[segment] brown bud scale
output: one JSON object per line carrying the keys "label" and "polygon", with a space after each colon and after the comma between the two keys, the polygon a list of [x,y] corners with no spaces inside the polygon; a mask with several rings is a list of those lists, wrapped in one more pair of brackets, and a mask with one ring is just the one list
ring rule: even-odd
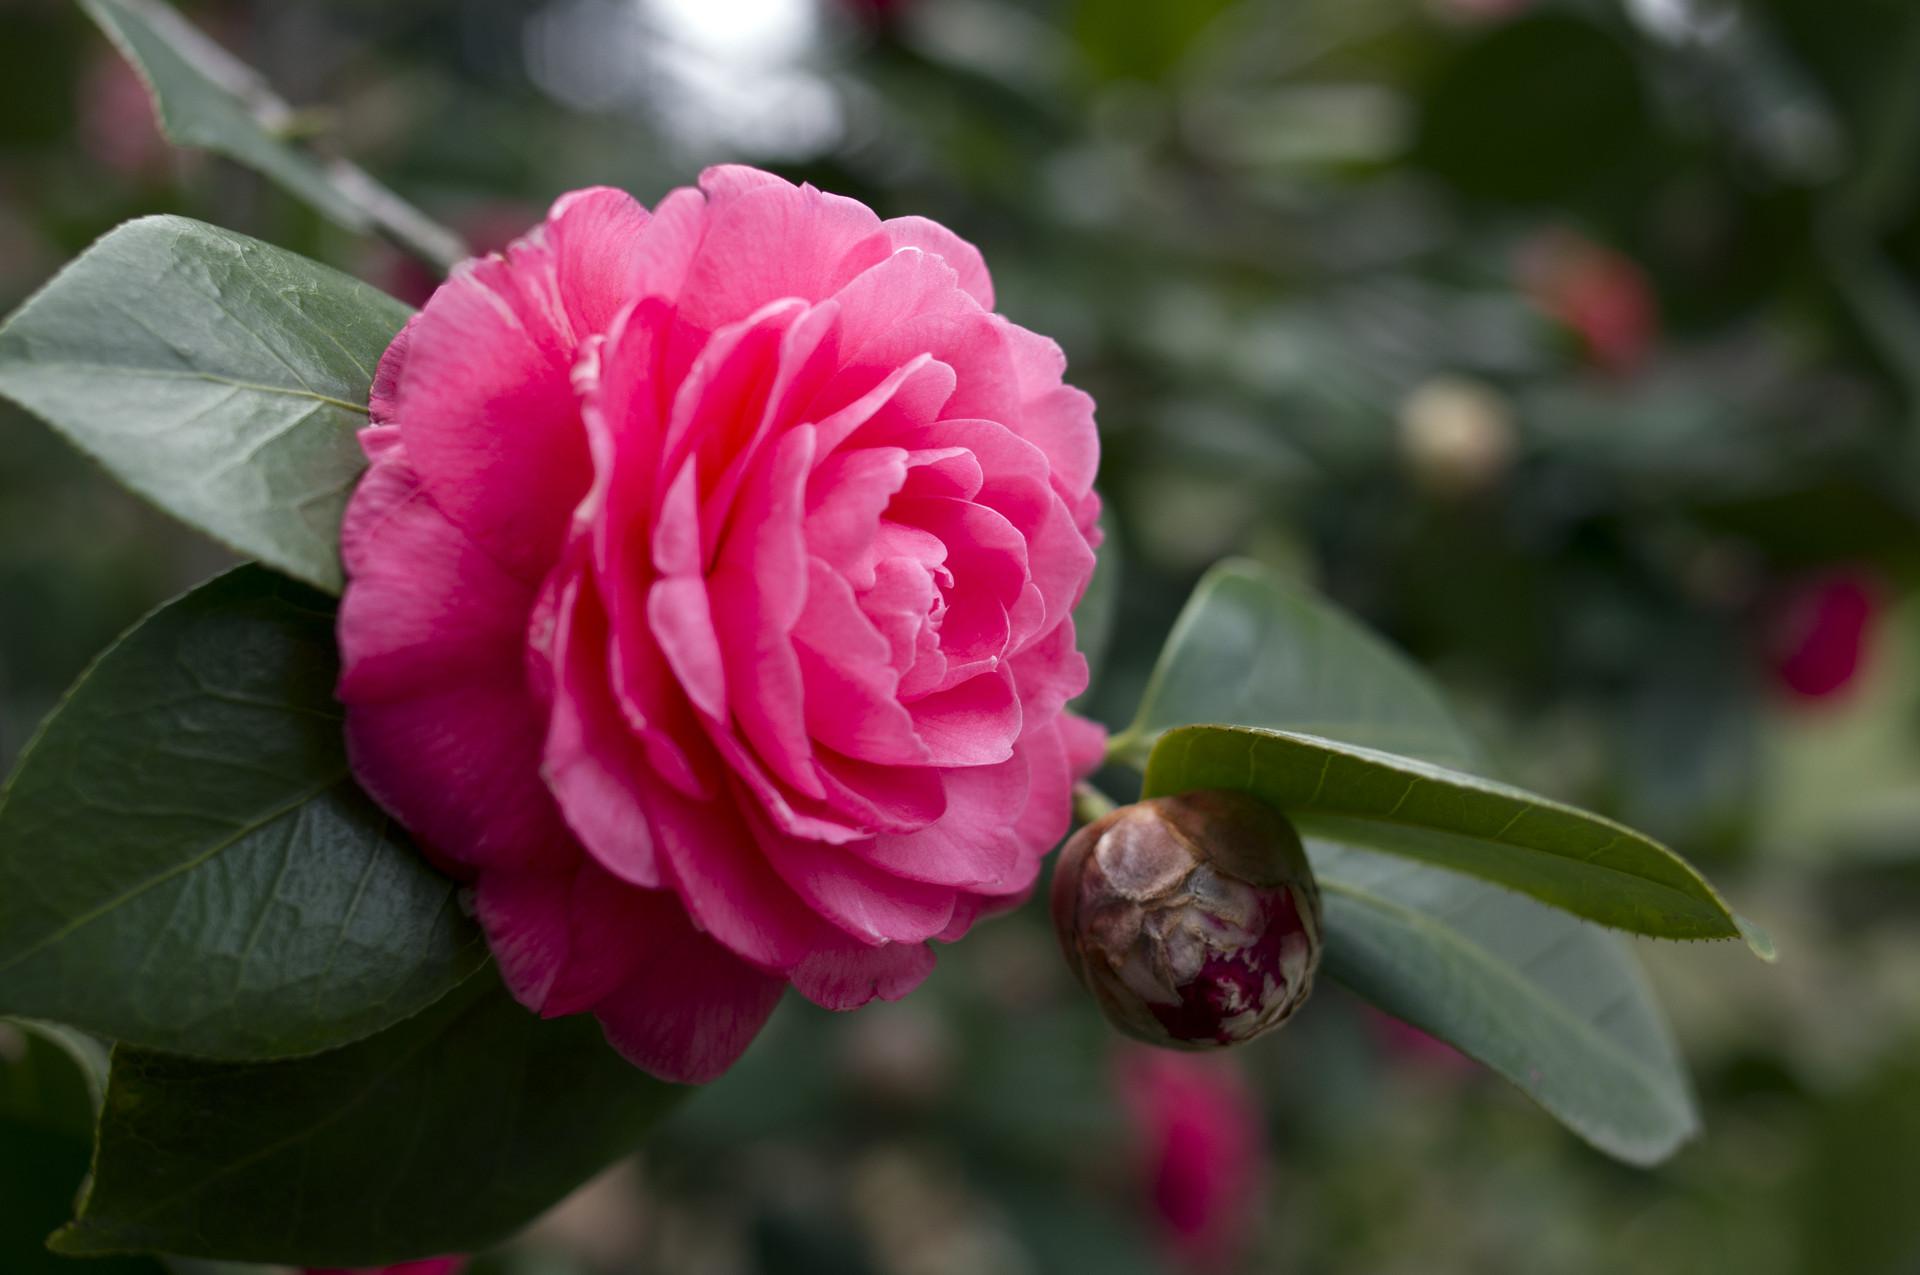
{"label": "brown bud scale", "polygon": [[1245,793],[1205,791],[1149,800],[1113,812],[1077,832],[1066,845],[1056,868],[1051,899],[1056,929],[1068,961],[1113,1025],[1136,1038],[1177,1048],[1206,1049],[1241,1043],[1281,1025],[1308,996],[1321,951],[1321,918],[1318,892],[1296,833],[1277,811]]}

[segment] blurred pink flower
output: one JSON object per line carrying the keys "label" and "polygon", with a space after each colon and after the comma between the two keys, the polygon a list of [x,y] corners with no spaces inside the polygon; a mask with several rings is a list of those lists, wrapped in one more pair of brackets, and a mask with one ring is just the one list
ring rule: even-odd
{"label": "blurred pink flower", "polygon": [[130,63],[110,47],[104,47],[89,59],[79,81],[76,106],[77,132],[82,148],[94,161],[120,177],[132,180],[148,178],[164,167],[169,147],[158,127],[147,88]]}
{"label": "blurred pink flower", "polygon": [[1369,1028],[1389,1057],[1435,1074],[1467,1074],[1474,1070],[1474,1062],[1447,1043],[1404,1021],[1369,1007],[1365,1015]]}
{"label": "blurred pink flower", "polygon": [[1579,337],[1590,360],[1604,371],[1625,376],[1640,369],[1658,337],[1657,299],[1643,270],[1625,255],[1570,230],[1558,229],[1539,235],[1521,250],[1519,270],[1522,287],[1534,304]]}
{"label": "blurred pink flower", "polygon": [[308,1268],[307,1275],[457,1275],[464,1270],[471,1258],[463,1255],[452,1255],[381,1266],[357,1268]]}
{"label": "blurred pink flower", "polygon": [[1134,1128],[1150,1198],[1173,1260],[1196,1271],[1216,1271],[1232,1267],[1244,1254],[1253,1239],[1258,1203],[1268,1173],[1264,1112],[1234,1058],[1222,1055],[1200,1055],[1128,1046],[1115,1057],[1115,1077],[1118,1094]]}
{"label": "blurred pink flower", "polygon": [[747,1047],[787,986],[834,1010],[906,995],[933,967],[932,940],[949,941],[1030,893],[1041,859],[1068,830],[1073,778],[1098,763],[1103,733],[1063,710],[1088,680],[1070,615],[1094,568],[1097,444],[1091,399],[1065,384],[1059,347],[993,313],[992,285],[979,252],[940,225],[913,216],[883,222],[863,205],[745,167],[717,167],[649,212],[622,191],[574,192],[504,254],[462,265],[394,341],[377,370],[363,443],[371,462],[344,519],[340,696],[355,775],[446,870],[474,883],[475,906],[509,988],[542,1015],[594,1012],[615,1049],[656,1076],[690,1083],[714,1078]]}
{"label": "blurred pink flower", "polygon": [[840,0],[842,7],[857,19],[871,24],[883,26],[897,20],[910,5],[911,0]]}
{"label": "blurred pink flower", "polygon": [[1783,688],[1806,699],[1819,700],[1834,696],[1849,686],[1870,655],[1874,627],[1881,608],[1882,589],[1864,569],[1842,569],[1801,579],[1789,584],[1772,604],[1767,624],[1767,645],[1774,673]]}
{"label": "blurred pink flower", "polygon": [[1532,7],[1533,0],[1430,0],[1431,4],[1444,16],[1480,22],[1490,21],[1512,17]]}

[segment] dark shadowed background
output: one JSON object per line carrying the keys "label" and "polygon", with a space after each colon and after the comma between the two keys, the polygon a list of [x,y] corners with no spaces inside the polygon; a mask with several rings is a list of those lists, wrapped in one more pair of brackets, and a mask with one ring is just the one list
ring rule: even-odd
{"label": "dark shadowed background", "polygon": [[[1123,722],[1191,581],[1222,553],[1248,553],[1306,578],[1389,634],[1450,684],[1516,780],[1640,824],[1706,866],[1780,941],[1777,968],[1725,949],[1643,947],[1701,1086],[1706,1136],[1653,1173],[1605,1161],[1478,1067],[1328,987],[1285,1032],[1198,1072],[1119,1046],[1070,982],[1037,908],[978,930],[909,1002],[839,1019],[790,1004],[736,1072],[681,1112],[650,1147],[483,1268],[512,1275],[1058,1272],[1920,1272],[1920,14],[1908,0],[221,0],[181,7],[304,108],[308,128],[487,249],[502,246],[567,188],[615,183],[650,203],[712,161],[747,160],[899,213],[933,215],[985,249],[1006,314],[1059,340],[1101,411],[1104,492],[1124,566],[1117,640],[1090,709]],[[341,232],[248,172],[162,142],[138,79],[67,0],[0,0],[0,312],[123,218],[174,210],[337,264],[417,304],[434,277],[390,248]],[[36,422],[0,403],[0,769],[89,657],[149,607],[221,567],[222,553],[135,501]],[[0,1270],[65,1269],[20,1241],[61,1221],[85,1151],[0,1126]]]}

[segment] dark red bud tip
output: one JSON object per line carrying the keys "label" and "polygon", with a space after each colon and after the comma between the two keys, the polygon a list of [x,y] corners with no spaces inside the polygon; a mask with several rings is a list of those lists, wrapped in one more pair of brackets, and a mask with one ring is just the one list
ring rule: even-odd
{"label": "dark red bud tip", "polygon": [[1231,791],[1203,791],[1150,800],[1122,808],[1081,829],[1065,845],[1055,872],[1051,900],[1056,930],[1068,961],[1113,1025],[1130,1036],[1164,1046],[1202,1050],[1238,1044],[1279,1026],[1306,1000],[1319,959],[1322,933],[1318,892],[1296,832],[1280,814],[1254,797]]}

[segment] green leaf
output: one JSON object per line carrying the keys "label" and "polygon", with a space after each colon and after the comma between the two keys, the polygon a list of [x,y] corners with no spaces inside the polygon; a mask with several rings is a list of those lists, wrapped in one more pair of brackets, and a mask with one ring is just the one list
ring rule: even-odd
{"label": "green leaf", "polygon": [[55,1024],[13,1019],[0,1021],[0,1121],[24,1125],[35,1125],[82,1139],[91,1138],[95,1113],[104,1092],[107,1064],[105,1049],[90,1038]]}
{"label": "green leaf", "polygon": [[1633,956],[1622,939],[1526,899],[1457,875],[1381,854],[1310,839],[1307,848],[1322,890],[1327,934],[1323,970],[1382,1009],[1448,1042],[1497,1071],[1598,1149],[1644,1166],[1664,1159],[1698,1130],[1699,1122],[1683,1063]]}
{"label": "green leaf", "polygon": [[363,425],[376,362],[410,313],[403,304],[343,274],[246,237],[178,217],[155,217],[130,222],[104,237],[23,306],[0,330],[0,393],[40,416],[137,493],[239,551],[331,592],[339,589],[338,529],[345,504],[365,461],[353,435]]}
{"label": "green leaf", "polygon": [[160,0],[81,0],[82,6],[142,76],[152,94],[163,131],[176,144],[210,150],[256,170],[349,231],[380,231],[428,260],[447,268],[467,254],[457,235],[435,223],[351,163],[314,155],[289,139],[298,131],[299,115],[253,71],[194,28]]}
{"label": "green leaf", "polygon": [[196,1061],[117,1047],[91,1187],[77,1218],[51,1241],[57,1252],[76,1255],[150,1249],[196,1256],[328,1266],[360,1266],[483,1248],[507,1236],[612,1160],[631,1149],[685,1089],[653,1080],[615,1055],[587,1015],[543,1020],[519,1006],[489,973],[412,1019],[355,1045],[307,1059],[255,1064]]}
{"label": "green leaf", "polygon": [[455,884],[431,869],[349,776],[338,707],[332,699],[336,662],[331,601],[260,567],[229,572],[157,611],[100,658],[31,742],[0,801],[0,1011],[49,1017],[134,1044],[211,1057],[281,1057],[329,1048],[383,1029],[445,995],[485,962],[485,943],[457,905]]}
{"label": "green leaf", "polygon": [[1480,754],[1424,675],[1359,623],[1270,569],[1243,559],[1216,564],[1203,578],[1172,629],[1131,726],[1113,745],[1114,751],[1143,757],[1157,735],[1172,727],[1199,722],[1280,728],[1415,757],[1454,768],[1475,768]]}
{"label": "green leaf", "polygon": [[[1612,821],[1513,787],[1417,761],[1303,734],[1246,727],[1192,726],[1169,731],[1155,745],[1146,772],[1145,795],[1158,796],[1205,788],[1237,789],[1255,794],[1285,813],[1303,835],[1385,851],[1483,878],[1601,924],[1656,937],[1679,939],[1740,938],[1743,929],[1716,892],[1689,864],[1658,842]],[[1749,940],[1765,956],[1761,939]]]}
{"label": "green leaf", "polygon": [[[1679,856],[1646,836],[1592,814],[1467,773],[1460,767],[1478,767],[1478,753],[1426,676],[1352,619],[1258,564],[1230,560],[1208,572],[1174,626],[1132,726],[1110,746],[1117,755],[1147,755],[1146,796],[1213,787],[1252,791],[1287,813],[1303,834],[1384,850],[1486,878],[1603,924],[1664,938],[1724,938],[1746,933],[1709,884]],[[1747,937],[1758,952],[1767,946],[1756,933]]]}
{"label": "green leaf", "polygon": [[[95,1112],[105,1085],[105,1051],[94,1041],[52,1024],[0,1019],[0,1269],[11,1275],[49,1275],[74,1269],[72,1263],[47,1251],[45,1237],[70,1216],[74,1199],[87,1172]],[[97,1268],[98,1275],[165,1275],[161,1266],[148,1258],[111,1260]]]}
{"label": "green leaf", "polygon": [[[1147,774],[1148,793],[1209,786],[1248,787],[1281,800],[1305,834],[1325,907],[1325,971],[1360,996],[1489,1064],[1600,1149],[1639,1164],[1669,1155],[1698,1125],[1684,1070],[1631,951],[1620,938],[1499,886],[1417,860],[1461,867],[1461,843],[1478,855],[1514,855],[1557,893],[1595,891],[1589,903],[1619,902],[1614,879],[1526,844],[1536,812],[1506,831],[1517,846],[1487,850],[1473,836],[1398,823],[1423,809],[1410,792],[1412,776],[1447,775],[1468,785],[1452,813],[1478,812],[1478,801],[1508,802],[1512,790],[1435,767],[1477,752],[1421,672],[1331,605],[1249,563],[1227,563],[1208,575],[1176,626],[1134,729],[1136,748],[1160,735]],[[1678,890],[1683,910],[1725,930],[1732,919],[1700,902],[1698,878],[1664,850],[1631,856],[1679,886],[1635,885],[1658,898]],[[1617,833],[1602,820],[1554,806],[1565,836]],[[1198,727],[1162,732],[1208,713],[1257,729]],[[1389,740],[1426,763],[1370,751],[1362,746]],[[1208,675],[1223,668],[1251,670],[1219,687]],[[1282,732],[1317,729],[1342,743]]]}

